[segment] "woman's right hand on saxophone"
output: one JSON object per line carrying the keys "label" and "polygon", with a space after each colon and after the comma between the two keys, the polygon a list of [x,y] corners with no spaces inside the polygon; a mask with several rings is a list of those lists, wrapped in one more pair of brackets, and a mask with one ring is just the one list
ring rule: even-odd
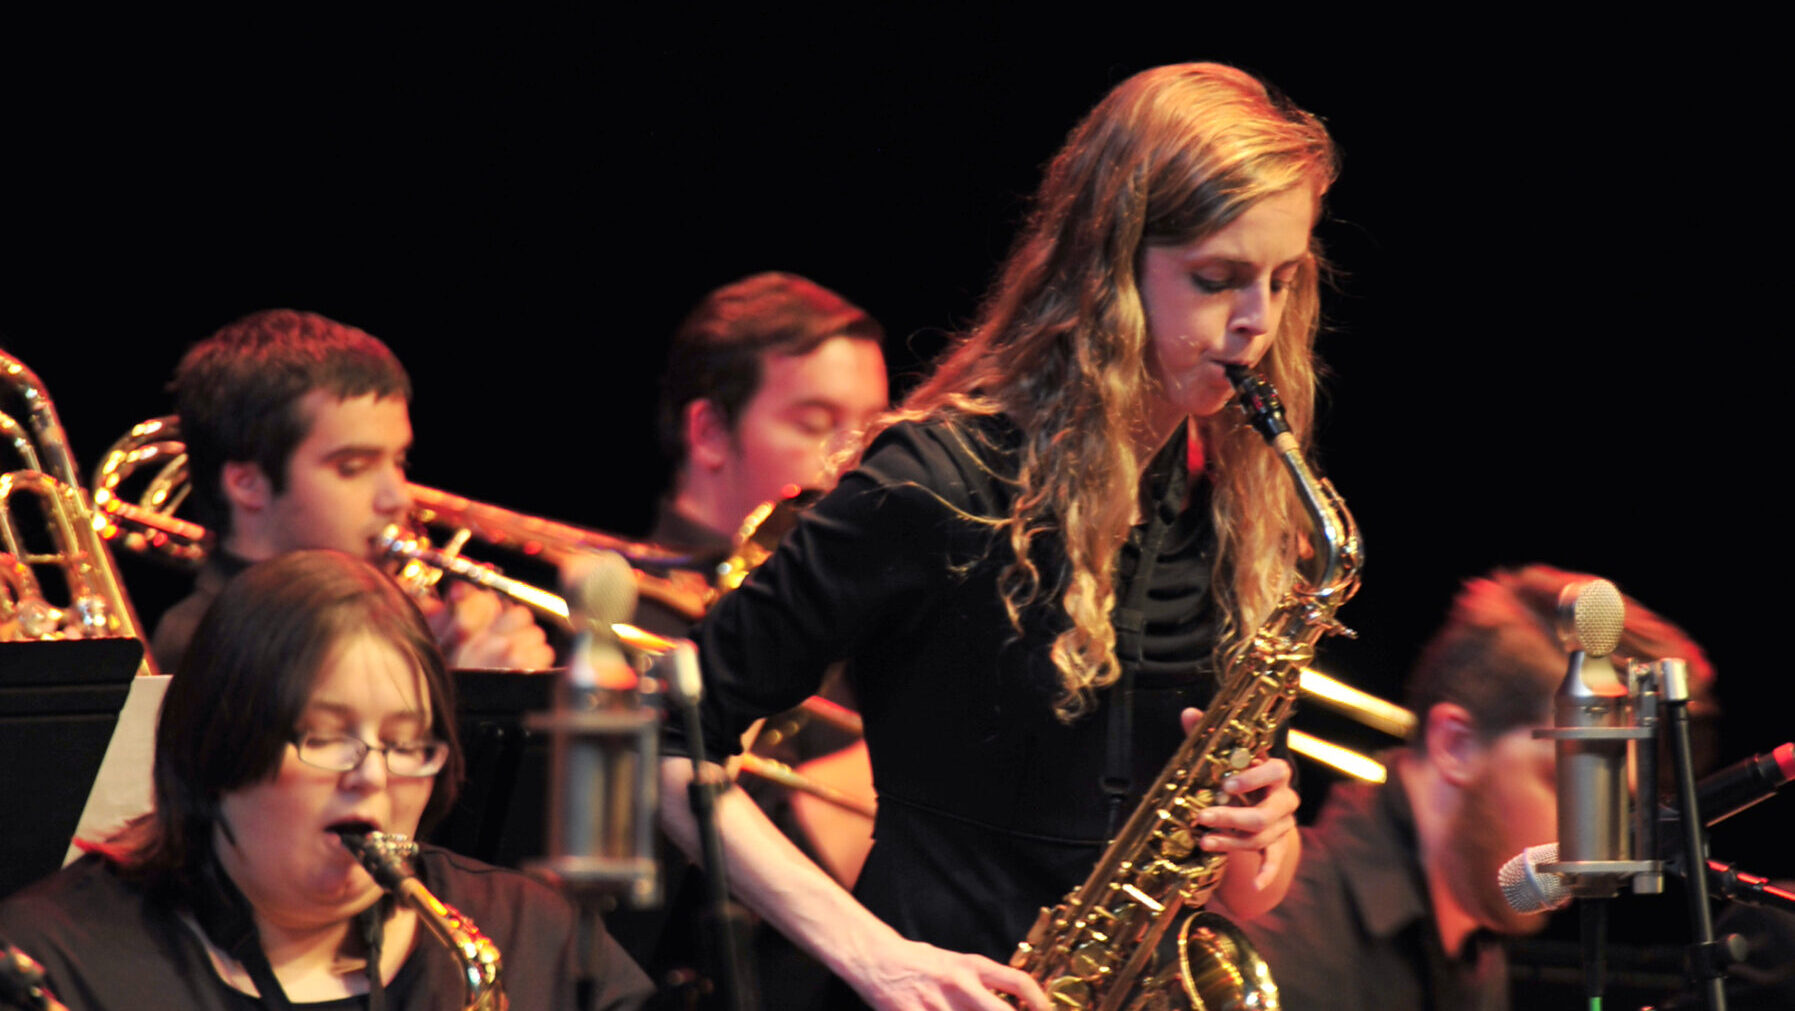
{"label": "woman's right hand on saxophone", "polygon": [[[1039,985],[1026,974],[980,955],[955,952],[906,938],[877,918],[804,855],[742,790],[729,790],[717,798],[715,812],[720,833],[730,842],[725,851],[730,888],[748,905],[849,984],[876,1011],[1002,1011],[1019,1006],[1034,1011],[1050,1011],[1051,1006]],[[661,826],[693,859],[700,859],[696,824],[688,804],[668,803],[660,807]],[[662,758],[662,797],[684,797],[693,774],[692,762],[684,756]],[[998,994],[1010,995],[1015,1003],[1006,1003]]]}
{"label": "woman's right hand on saxophone", "polygon": [[[1206,851],[1227,853],[1231,864],[1218,890],[1222,902],[1235,917],[1247,920],[1276,906],[1287,889],[1301,853],[1295,818],[1299,797],[1291,784],[1291,768],[1282,758],[1263,759],[1225,781],[1224,788],[1235,802],[1208,807],[1197,815],[1198,824],[1209,830],[1200,843]],[[1190,733],[1202,716],[1201,709],[1186,708],[1180,716],[1185,734]]]}

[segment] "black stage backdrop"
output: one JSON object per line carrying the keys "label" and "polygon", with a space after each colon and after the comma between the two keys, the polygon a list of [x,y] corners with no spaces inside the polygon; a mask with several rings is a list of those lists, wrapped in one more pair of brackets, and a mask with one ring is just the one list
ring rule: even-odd
{"label": "black stage backdrop", "polygon": [[[7,70],[0,344],[33,365],[52,390],[84,467],[134,421],[168,411],[165,380],[185,346],[243,312],[285,304],[362,325],[392,345],[415,377],[415,479],[514,507],[630,535],[644,530],[662,479],[651,419],[664,338],[703,291],[762,268],[799,271],[849,295],[885,322],[900,392],[976,305],[1045,162],[1079,116],[1118,80],[1153,63],[1208,57],[1254,69],[1328,120],[1345,154],[1322,238],[1343,271],[1320,348],[1331,369],[1318,454],[1363,524],[1370,554],[1363,593],[1342,614],[1362,638],[1327,646],[1326,667],[1389,696],[1462,577],[1535,559],[1602,574],[1688,627],[1720,667],[1730,757],[1767,749],[1791,737],[1780,637],[1788,559],[1776,417],[1790,355],[1768,323],[1781,288],[1790,211],[1769,192],[1781,166],[1762,129],[1779,105],[1749,53],[1689,37],[1618,35],[1477,23],[1339,24],[1302,31],[1271,16],[1253,28],[1152,17],[1044,38],[1002,15],[863,15],[854,23],[679,10],[629,30],[590,10],[547,13],[419,22],[305,18],[14,26],[4,40]],[[1791,823],[1787,798],[1729,824],[1716,852],[1765,873],[1795,874],[1788,849],[1768,837]],[[133,569],[147,613],[166,603],[162,583]]]}

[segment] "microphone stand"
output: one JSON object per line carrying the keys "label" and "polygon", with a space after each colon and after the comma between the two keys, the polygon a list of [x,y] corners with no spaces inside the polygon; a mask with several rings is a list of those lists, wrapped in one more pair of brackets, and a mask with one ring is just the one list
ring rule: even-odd
{"label": "microphone stand", "polygon": [[678,706],[693,767],[693,778],[688,787],[688,798],[693,811],[703,851],[708,911],[711,958],[721,1006],[732,1011],[757,1011],[759,1005],[758,985],[745,954],[751,925],[745,909],[730,899],[722,842],[715,818],[716,798],[733,786],[721,767],[706,763],[697,692],[687,690],[686,680],[676,673],[667,680],[675,689],[670,693]]}
{"label": "microphone stand", "polygon": [[1730,946],[1716,944],[1706,873],[1702,873],[1706,858],[1706,842],[1698,801],[1688,714],[1689,700],[1687,666],[1682,660],[1665,660],[1657,666],[1668,718],[1677,784],[1677,805],[1681,810],[1684,877],[1688,885],[1688,911],[1694,940],[1689,948],[1692,979],[1710,1011],[1725,1011],[1724,979],[1726,966],[1732,961]]}
{"label": "microphone stand", "polygon": [[1708,858],[1706,864],[1710,887],[1726,899],[1743,904],[1779,909],[1795,914],[1795,893],[1771,883],[1768,879],[1738,870],[1734,865]]}
{"label": "microphone stand", "polygon": [[578,959],[575,981],[576,1007],[594,1009],[601,989],[602,909],[613,908],[620,899],[635,908],[647,908],[660,902],[660,876],[655,857],[654,813],[658,806],[660,716],[652,698],[659,688],[642,678],[624,655],[617,628],[636,608],[636,587],[629,564],[613,551],[570,560],[563,572],[566,612],[578,634],[568,667],[556,688],[551,712],[530,714],[525,728],[548,734],[551,753],[546,856],[526,867],[563,891],[576,903]]}

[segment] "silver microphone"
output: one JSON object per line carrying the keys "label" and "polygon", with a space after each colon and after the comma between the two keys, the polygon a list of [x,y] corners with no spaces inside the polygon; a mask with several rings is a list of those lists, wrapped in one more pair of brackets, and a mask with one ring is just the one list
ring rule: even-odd
{"label": "silver microphone", "polygon": [[612,628],[631,619],[636,603],[636,583],[628,562],[612,551],[569,566],[564,576],[572,624],[579,635],[553,712],[531,717],[529,728],[549,732],[551,743],[551,780],[546,859],[535,867],[576,893],[623,896],[632,906],[643,907],[659,902],[659,884],[655,858],[655,813],[658,797],[659,717],[638,691],[639,680]]}
{"label": "silver microphone", "polygon": [[[1711,827],[1774,794],[1778,788],[1795,779],[1795,743],[1786,743],[1771,751],[1746,758],[1707,776],[1696,784],[1698,814],[1703,826]],[[1541,869],[1559,863],[1559,843],[1553,842],[1529,847],[1506,862],[1498,873],[1498,885],[1511,908],[1521,914],[1561,908],[1575,897],[1567,874]],[[1642,857],[1662,857],[1664,853],[1642,852]],[[1667,845],[1679,847],[1674,841]]]}
{"label": "silver microphone", "polygon": [[1554,698],[1558,830],[1559,840],[1558,863],[1590,865],[1581,869],[1565,868],[1575,875],[1570,888],[1578,895],[1610,895],[1618,888],[1618,881],[1604,865],[1629,860],[1628,830],[1627,731],[1631,722],[1630,690],[1607,657],[1619,643],[1626,613],[1621,595],[1611,582],[1598,579],[1566,587],[1559,599],[1558,632],[1570,655],[1567,673]]}
{"label": "silver microphone", "polygon": [[636,687],[636,673],[628,662],[612,626],[629,622],[637,604],[637,587],[631,566],[619,553],[608,551],[570,561],[563,575],[570,621],[578,636],[568,670],[568,683],[577,689],[630,689]]}
{"label": "silver microphone", "polygon": [[1557,842],[1528,847],[1505,863],[1498,873],[1498,885],[1509,906],[1515,911],[1523,914],[1549,911],[1564,908],[1574,897],[1564,875],[1541,871],[1540,865],[1558,862],[1559,849]]}
{"label": "silver microphone", "polygon": [[1556,876],[1571,897],[1602,898],[1616,895],[1623,881],[1632,880],[1635,891],[1649,891],[1662,866],[1653,859],[1634,859],[1631,834],[1628,747],[1635,740],[1645,746],[1655,736],[1652,728],[1635,725],[1633,689],[1606,657],[1616,648],[1624,628],[1625,606],[1619,591],[1606,580],[1596,579],[1565,587],[1559,598],[1557,632],[1570,654],[1566,675],[1554,696],[1554,726],[1533,730],[1533,737],[1555,741],[1558,840],[1555,854],[1521,854],[1515,873],[1523,879],[1529,874]]}

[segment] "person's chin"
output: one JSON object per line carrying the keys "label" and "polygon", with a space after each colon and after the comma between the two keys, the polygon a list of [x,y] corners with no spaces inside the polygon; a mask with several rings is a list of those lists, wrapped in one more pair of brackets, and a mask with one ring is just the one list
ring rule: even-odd
{"label": "person's chin", "polygon": [[1225,409],[1233,396],[1232,388],[1208,391],[1206,395],[1202,395],[1191,398],[1185,412],[1188,416],[1201,419],[1215,416]]}
{"label": "person's chin", "polygon": [[356,873],[348,874],[326,883],[318,894],[319,905],[344,918],[354,916],[378,901],[384,891],[357,867]]}

